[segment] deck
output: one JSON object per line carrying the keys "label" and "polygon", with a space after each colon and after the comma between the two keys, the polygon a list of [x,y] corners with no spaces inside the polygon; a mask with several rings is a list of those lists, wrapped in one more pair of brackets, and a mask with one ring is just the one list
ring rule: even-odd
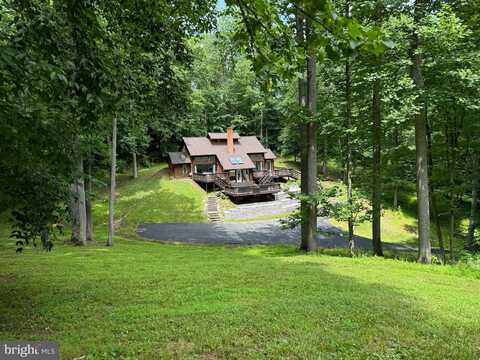
{"label": "deck", "polygon": [[198,174],[194,173],[193,175],[192,173],[192,179],[195,181],[203,183],[215,183],[216,174]]}
{"label": "deck", "polygon": [[267,175],[269,175],[273,178],[289,178],[296,179],[300,178],[298,170],[285,168],[278,168],[280,169],[270,170],[257,170],[253,172],[253,175],[254,179],[260,179]]}
{"label": "deck", "polygon": [[230,185],[224,187],[223,190],[228,196],[236,197],[258,195],[274,194],[280,191],[280,184],[276,183],[262,184],[258,184],[251,182],[247,183],[230,183]]}
{"label": "deck", "polygon": [[225,194],[234,197],[274,194],[280,191],[280,184],[270,181],[266,183],[244,182],[239,183],[231,181],[226,173],[219,173],[215,174],[192,174],[192,179],[198,182],[209,184],[214,184],[223,190]]}

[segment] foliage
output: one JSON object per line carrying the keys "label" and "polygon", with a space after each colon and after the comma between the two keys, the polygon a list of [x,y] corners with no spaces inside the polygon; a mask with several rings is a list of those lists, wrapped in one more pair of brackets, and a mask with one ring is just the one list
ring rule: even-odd
{"label": "foliage", "polygon": [[[116,209],[117,216],[121,220],[116,231],[123,236],[135,236],[137,228],[140,224],[150,222],[176,222],[180,221],[185,222],[205,222],[206,218],[204,210],[205,192],[187,180],[168,180],[166,164],[158,164],[148,168],[142,169],[137,179],[129,181],[130,177],[123,175],[119,176],[119,182]],[[104,190],[100,190],[97,195],[97,202],[93,209],[94,223],[99,232],[106,230],[106,217],[108,213],[108,195]]]}
{"label": "foliage", "polygon": [[[290,193],[290,197],[308,204],[315,204],[317,207],[318,216],[329,217],[337,212],[337,206],[335,203],[335,199],[338,195],[339,191],[337,187],[332,187],[326,188],[322,187],[314,195],[308,195],[301,193]],[[300,210],[296,210],[290,214],[286,219],[281,219],[282,226],[289,229],[297,227],[303,220]]]}
{"label": "foliage", "polygon": [[[0,20],[0,118],[0,181],[3,191],[1,208],[14,208],[23,225],[34,228],[52,229],[56,220],[52,214],[61,212],[70,197],[68,187],[74,180],[84,176],[78,164],[87,158],[89,168],[96,170],[104,168],[111,118],[120,116],[121,129],[120,142],[126,152],[140,152],[145,150],[150,140],[147,130],[163,128],[166,120],[156,115],[165,112],[171,117],[180,112],[175,110],[185,100],[177,94],[184,94],[184,84],[178,81],[180,70],[190,63],[191,57],[186,44],[186,38],[210,29],[214,21],[214,1],[184,1],[173,4],[169,1],[151,1],[140,6],[136,1],[96,0],[32,1],[5,1],[0,4],[2,16]],[[52,191],[50,183],[58,187],[57,194]],[[44,182],[44,186],[38,186],[40,180]],[[36,189],[31,192],[26,186]]]}
{"label": "foliage", "polygon": [[40,238],[44,248],[47,248],[50,235],[62,234],[62,231],[68,219],[66,208],[62,201],[68,199],[69,193],[68,188],[64,187],[64,183],[60,182],[55,178],[43,173],[37,173],[35,177],[20,178],[19,181],[29,181],[28,184],[23,183],[21,189],[23,189],[21,196],[23,200],[29,200],[29,205],[22,203],[15,208],[11,213],[12,219],[12,237],[23,242],[27,245],[33,243],[36,247],[36,239]]}
{"label": "foliage", "polygon": [[[358,225],[371,219],[371,209],[370,205],[365,199],[358,191],[353,191],[352,196],[350,200],[339,200],[335,202],[331,211],[329,215],[333,217],[336,221],[346,221],[351,220],[354,227]],[[339,195],[338,188],[331,188],[336,190],[337,200]]]}

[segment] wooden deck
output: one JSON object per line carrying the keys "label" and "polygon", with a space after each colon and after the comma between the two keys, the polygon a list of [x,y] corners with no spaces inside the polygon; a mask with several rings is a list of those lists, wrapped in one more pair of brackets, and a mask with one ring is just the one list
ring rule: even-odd
{"label": "wooden deck", "polygon": [[230,180],[227,173],[220,173],[216,174],[192,174],[192,179],[198,182],[214,184],[223,190],[225,194],[233,197],[237,197],[257,195],[275,194],[280,191],[280,184],[273,182],[264,183],[246,182],[238,183]]}
{"label": "wooden deck", "polygon": [[258,195],[274,194],[280,191],[280,184],[276,183],[262,184],[257,184],[252,182],[250,183],[232,183],[228,186],[223,189],[226,194],[235,197]]}
{"label": "wooden deck", "polygon": [[203,183],[215,183],[216,174],[192,174],[192,179],[195,181]]}
{"label": "wooden deck", "polygon": [[298,179],[299,177],[298,171],[294,169],[280,168],[279,169],[271,170],[257,170],[253,172],[253,176],[255,179],[259,179],[264,177],[265,175],[269,175],[273,177],[274,178],[289,178]]}

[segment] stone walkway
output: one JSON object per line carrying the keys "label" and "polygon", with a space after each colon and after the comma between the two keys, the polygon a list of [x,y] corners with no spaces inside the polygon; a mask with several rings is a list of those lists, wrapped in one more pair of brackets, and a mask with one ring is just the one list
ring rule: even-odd
{"label": "stone walkway", "polygon": [[207,215],[209,222],[213,223],[217,223],[222,222],[222,219],[219,213],[218,206],[218,201],[217,197],[215,193],[212,193],[207,197],[206,208]]}
{"label": "stone walkway", "polygon": [[277,194],[276,195],[276,200],[272,201],[259,202],[237,205],[232,209],[224,210],[224,217],[225,221],[234,220],[249,219],[279,215],[292,212],[300,205],[297,199],[291,199],[288,193],[282,192]]}
{"label": "stone walkway", "polygon": [[[136,232],[142,237],[153,240],[181,242],[196,244],[227,244],[244,245],[267,244],[288,244],[297,245],[300,237],[299,228],[286,230],[282,229],[279,220],[229,223],[148,223],[140,225]],[[343,236],[341,230],[331,225],[327,219],[319,218],[318,223],[319,234],[317,240],[320,246],[328,248],[347,248],[347,241]],[[355,239],[357,248],[366,249],[371,249],[372,245],[369,239],[357,236]],[[384,243],[384,249],[404,251],[417,249],[397,244],[390,244]]]}

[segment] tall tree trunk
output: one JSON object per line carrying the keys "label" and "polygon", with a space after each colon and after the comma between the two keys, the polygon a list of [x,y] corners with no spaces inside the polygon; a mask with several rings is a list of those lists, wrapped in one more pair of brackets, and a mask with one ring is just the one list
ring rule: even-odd
{"label": "tall tree trunk", "polygon": [[422,71],[422,56],[420,52],[421,42],[418,31],[419,23],[423,15],[425,5],[422,0],[416,0],[414,13],[415,27],[412,39],[411,54],[411,59],[412,63],[411,70],[411,76],[415,85],[418,94],[416,104],[418,109],[415,115],[415,132],[416,154],[416,181],[417,189],[418,223],[419,248],[418,261],[422,263],[431,263],[430,217],[429,198],[427,147],[426,121],[425,110],[424,81]]}
{"label": "tall tree trunk", "polygon": [[453,136],[450,143],[450,150],[451,158],[449,164],[449,171],[450,191],[449,214],[449,242],[450,258],[453,262],[454,258],[454,250],[455,222],[455,191],[454,186],[455,188],[455,154],[454,156],[455,151],[453,148]]}
{"label": "tall tree trunk", "polygon": [[[383,135],[382,130],[382,109],[381,105],[382,99],[381,67],[382,61],[381,57],[377,56],[375,60],[376,76],[373,83],[372,108],[372,120],[373,128],[372,130],[373,156],[372,196],[372,242],[374,255],[383,256],[383,252],[381,238],[381,226],[382,184],[381,162],[382,140]],[[376,6],[375,17],[377,18],[376,23],[378,27],[381,27],[383,22],[383,2],[378,2]]]}
{"label": "tall tree trunk", "polygon": [[[455,254],[454,253],[454,248],[455,226],[455,209],[454,211],[455,203],[455,198],[452,190],[450,194],[450,203],[449,208],[450,206],[449,215],[449,243],[450,257],[451,261],[454,261]],[[450,173],[450,181],[451,185],[454,182],[453,175],[454,174]]]}
{"label": "tall tree trunk", "polygon": [[395,184],[394,186],[393,201],[393,207],[394,209],[398,209],[398,185]]}
{"label": "tall tree trunk", "polygon": [[133,177],[134,179],[138,178],[138,172],[137,159],[137,155],[135,151],[132,153],[133,167]]}
{"label": "tall tree trunk", "polygon": [[449,174],[450,190],[449,194],[450,198],[449,205],[449,241],[450,259],[453,261],[455,257],[454,250],[455,226],[456,190],[455,189],[456,163],[456,150],[457,136],[456,119],[453,119],[452,123],[447,129],[446,140],[447,138],[448,160],[448,170]]}
{"label": "tall tree trunk", "polygon": [[427,135],[428,157],[428,171],[430,180],[429,184],[430,200],[430,205],[431,215],[435,221],[437,236],[439,243],[441,260],[444,265],[445,263],[445,248],[442,230],[441,227],[440,218],[438,215],[438,211],[436,203],[435,191],[434,186],[432,179],[433,169],[432,139],[432,127],[427,117]]}
{"label": "tall tree trunk", "polygon": [[263,142],[263,119],[264,121],[263,106],[264,106],[262,103],[262,108],[260,110],[261,114],[260,119],[260,138]]}
{"label": "tall tree trunk", "polygon": [[113,246],[114,228],[114,205],[115,201],[116,181],[116,157],[117,135],[117,120],[115,115],[113,121],[112,131],[111,154],[111,178],[109,202],[109,231],[108,235],[107,246]]}
{"label": "tall tree trunk", "polygon": [[91,164],[92,160],[90,159],[88,162],[88,174],[86,198],[86,206],[85,204],[86,212],[86,237],[87,241],[94,241],[93,231],[93,227],[92,204],[92,180],[91,182],[92,175]]}
{"label": "tall tree trunk", "polygon": [[86,202],[86,240],[92,242],[90,241],[94,241],[93,230],[93,221],[92,212],[91,199],[87,197]]}
{"label": "tall tree trunk", "polygon": [[[308,161],[307,154],[307,144],[305,141],[301,141],[300,148],[300,158],[301,180],[301,194],[307,194],[307,168],[308,170],[307,161]],[[307,238],[308,218],[308,213],[307,204],[305,201],[301,201],[300,205],[301,223],[301,241],[300,248],[303,250],[307,250],[308,246]],[[304,18],[298,14],[296,16],[296,39],[298,46],[305,47],[305,28]],[[305,76],[303,71],[301,76],[298,80],[298,105],[302,108],[306,107],[306,82],[304,78]],[[300,123],[299,126],[300,139],[306,139],[307,135],[307,128],[305,124]]]}
{"label": "tall tree trunk", "polygon": [[[347,188],[347,201],[351,206],[353,199],[353,193],[352,174],[353,170],[352,155],[352,149],[350,135],[350,131],[352,128],[352,100],[351,69],[350,59],[347,57],[345,68],[346,84],[345,88],[346,104],[346,138],[345,142],[346,148],[346,163],[345,180]],[[347,221],[348,225],[348,244],[351,254],[354,255],[354,250],[355,246],[354,239],[354,225],[352,217],[349,217]],[[349,4],[347,4],[348,10],[349,14]]]}
{"label": "tall tree trunk", "polygon": [[471,251],[474,247],[474,237],[475,231],[477,224],[477,218],[478,196],[478,189],[480,184],[479,157],[478,153],[474,152],[473,157],[473,161],[472,166],[473,170],[472,175],[472,197],[468,229],[466,241],[464,248]]}
{"label": "tall tree trunk", "polygon": [[72,242],[78,245],[86,245],[87,241],[86,234],[87,233],[86,229],[87,221],[86,208],[85,187],[83,175],[83,160],[80,156],[77,162],[76,178],[72,187],[72,191],[74,195],[74,198],[72,202],[72,236],[71,238]]}
{"label": "tall tree trunk", "polygon": [[373,253],[378,256],[383,256],[383,253],[381,239],[381,197],[382,189],[381,166],[381,152],[382,136],[381,113],[381,81],[378,75],[373,84],[373,102],[372,106],[373,128],[373,157],[372,196],[372,237]]}
{"label": "tall tree trunk", "polygon": [[71,193],[70,209],[71,223],[71,242],[75,244],[79,243],[80,235],[80,224],[78,210],[79,210],[78,205],[78,189],[75,181],[70,187]]}
{"label": "tall tree trunk", "polygon": [[[307,99],[309,112],[312,119],[307,125],[307,143],[308,147],[307,156],[307,194],[313,196],[317,191],[318,172],[317,155],[317,125],[315,117],[316,113],[317,88],[316,81],[316,58],[314,50],[309,51],[307,65]],[[306,239],[307,251],[311,251],[315,249],[317,245],[316,239],[317,231],[317,204],[311,201],[307,204],[308,218],[308,222]],[[307,24],[309,31],[313,31],[308,19]]]}
{"label": "tall tree trunk", "polygon": [[[398,180],[397,180],[399,176],[398,166],[398,162],[394,164],[394,176],[395,180],[393,194],[393,207],[396,211],[397,210],[399,206],[399,187]],[[393,135],[393,139],[395,146],[395,152],[397,152],[400,144],[400,135],[398,127],[395,127]]]}
{"label": "tall tree trunk", "polygon": [[322,169],[322,173],[325,178],[328,176],[328,163],[327,165],[328,159],[328,140],[326,136],[325,136],[323,140],[323,150]]}

